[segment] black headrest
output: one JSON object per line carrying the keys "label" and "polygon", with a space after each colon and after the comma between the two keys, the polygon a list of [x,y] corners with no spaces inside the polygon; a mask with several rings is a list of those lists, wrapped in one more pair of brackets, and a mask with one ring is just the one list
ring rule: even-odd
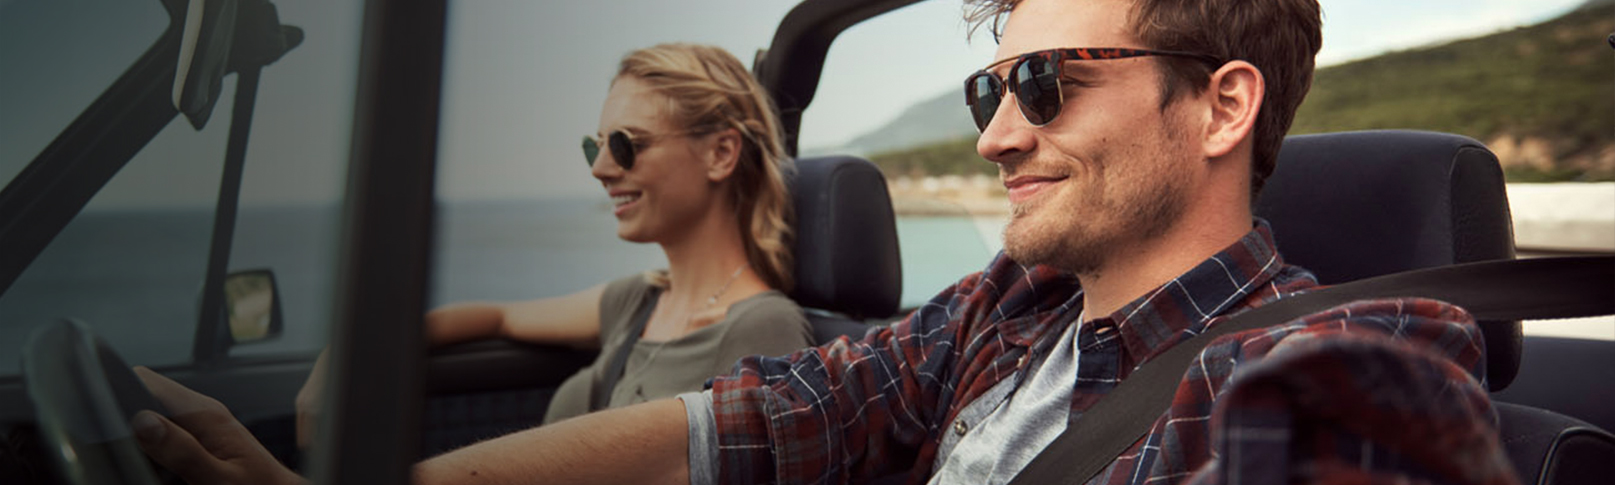
{"label": "black headrest", "polygon": [[795,288],[790,296],[802,306],[841,313],[854,318],[886,317],[896,312],[901,292],[901,270],[893,209],[883,176],[873,164],[857,157],[835,156],[796,160],[797,171],[790,181],[795,213]]}
{"label": "black headrest", "polygon": [[[1259,196],[1254,212],[1271,223],[1278,248],[1288,262],[1312,270],[1324,285],[1421,268],[1514,257],[1512,226],[1501,168],[1496,158],[1484,145],[1468,137],[1440,133],[1408,131],[1363,131],[1286,137],[1276,169]],[[1507,386],[1517,372],[1522,338],[1519,322],[1481,322],[1487,353],[1488,381],[1494,391]]]}

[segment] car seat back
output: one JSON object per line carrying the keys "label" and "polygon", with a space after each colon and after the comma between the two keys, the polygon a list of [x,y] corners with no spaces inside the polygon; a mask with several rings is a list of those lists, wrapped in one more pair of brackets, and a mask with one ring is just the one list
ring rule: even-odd
{"label": "car seat back", "polygon": [[[1255,214],[1270,221],[1278,247],[1289,262],[1312,270],[1325,285],[1414,269],[1514,257],[1512,225],[1501,169],[1496,157],[1481,143],[1463,136],[1417,131],[1365,131],[1286,137],[1277,165],[1255,204]],[[1543,409],[1496,401],[1501,442],[1523,483],[1554,484],[1606,483],[1610,463],[1615,463],[1615,436],[1586,422]],[[1519,372],[1522,346],[1520,322],[1479,322],[1486,346],[1488,383],[1493,392],[1507,387]]]}
{"label": "car seat back", "polygon": [[1589,485],[1609,483],[1611,465],[1615,459],[1615,435],[1580,420],[1542,409],[1505,402],[1494,402],[1498,412],[1501,442],[1508,453],[1522,484]]}
{"label": "car seat back", "polygon": [[861,335],[868,327],[859,320],[886,317],[896,312],[901,294],[901,269],[894,214],[884,177],[872,163],[857,157],[830,156],[796,160],[797,169],[789,182],[794,204],[795,287],[789,295],[807,311],[808,320],[813,324],[816,342],[823,343],[842,335]]}
{"label": "car seat back", "polygon": [[[1512,225],[1501,168],[1495,156],[1482,144],[1467,137],[1441,133],[1409,131],[1362,131],[1286,137],[1276,168],[1262,190],[1253,210],[1271,223],[1277,245],[1289,263],[1308,268],[1326,285],[1421,268],[1514,257]],[[1508,386],[1518,369],[1521,344],[1521,325],[1517,322],[1480,322],[1486,344],[1488,385],[1495,391]]]}

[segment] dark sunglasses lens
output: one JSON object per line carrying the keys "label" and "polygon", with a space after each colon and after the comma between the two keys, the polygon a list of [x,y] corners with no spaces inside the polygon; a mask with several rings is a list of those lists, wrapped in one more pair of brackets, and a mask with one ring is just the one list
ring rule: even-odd
{"label": "dark sunglasses lens", "polygon": [[966,101],[971,111],[972,117],[979,131],[984,131],[991,121],[999,106],[1003,96],[1002,91],[1002,85],[996,76],[985,72],[978,72],[967,81],[966,88]]}
{"label": "dark sunglasses lens", "polygon": [[589,167],[592,167],[599,154],[599,146],[593,137],[585,136],[582,142],[582,149]]}
{"label": "dark sunglasses lens", "polygon": [[1011,82],[1016,84],[1014,91],[1020,109],[1028,122],[1036,126],[1041,126],[1053,120],[1058,114],[1062,103],[1057,65],[1054,60],[1041,57],[1032,57],[1017,63],[1011,75]]}
{"label": "dark sunglasses lens", "polygon": [[634,164],[635,155],[632,142],[624,131],[617,131],[610,134],[608,142],[610,150],[613,157],[617,164],[625,170],[631,170]]}

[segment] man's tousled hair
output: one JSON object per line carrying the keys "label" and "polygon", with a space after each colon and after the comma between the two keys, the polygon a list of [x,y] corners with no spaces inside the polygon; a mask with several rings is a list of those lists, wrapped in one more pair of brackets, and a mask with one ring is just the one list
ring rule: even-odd
{"label": "man's tousled hair", "polygon": [[[1310,87],[1316,54],[1321,46],[1321,13],[1317,0],[1134,0],[1130,19],[1132,32],[1144,45],[1136,47],[1203,53],[1227,60],[1243,60],[1256,66],[1262,75],[1266,89],[1254,129],[1251,186],[1252,200],[1274,169],[1278,152],[1296,111]],[[1197,60],[1177,57],[1157,58],[1163,77],[1161,88],[1163,109],[1181,95],[1202,93],[1208,86],[1210,73],[1206,64]],[[1002,22],[1021,0],[967,0],[967,19],[974,29],[987,24],[996,38],[1001,32]],[[1062,46],[1067,47],[1135,47],[1131,46]]]}

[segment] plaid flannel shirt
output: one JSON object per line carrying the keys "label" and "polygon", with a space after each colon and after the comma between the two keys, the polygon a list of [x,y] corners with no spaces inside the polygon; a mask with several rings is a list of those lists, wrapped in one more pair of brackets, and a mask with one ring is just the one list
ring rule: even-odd
{"label": "plaid flannel shirt", "polygon": [[[1433,300],[1393,299],[1355,302],[1281,325],[1223,336],[1206,347],[1184,375],[1172,405],[1148,433],[1089,482],[1102,484],[1350,482],[1371,483],[1409,479],[1453,483],[1513,483],[1513,473],[1495,435],[1495,418],[1483,386],[1484,364],[1481,336],[1471,317],[1459,308]],[[967,276],[897,324],[873,330],[858,341],[843,339],[781,358],[747,357],[730,374],[712,381],[720,483],[846,483],[906,472],[910,483],[923,483],[932,473],[943,433],[966,432],[973,423],[955,423],[959,411],[995,384],[1022,374],[1081,313],[1082,295],[1076,278],[1044,267],[1025,268],[1001,254],[981,273]],[[1069,418],[1074,421],[1142,363],[1234,314],[1318,286],[1306,270],[1284,264],[1263,221],[1243,238],[1184,274],[1109,315],[1080,326],[1075,338],[1081,351]]]}

